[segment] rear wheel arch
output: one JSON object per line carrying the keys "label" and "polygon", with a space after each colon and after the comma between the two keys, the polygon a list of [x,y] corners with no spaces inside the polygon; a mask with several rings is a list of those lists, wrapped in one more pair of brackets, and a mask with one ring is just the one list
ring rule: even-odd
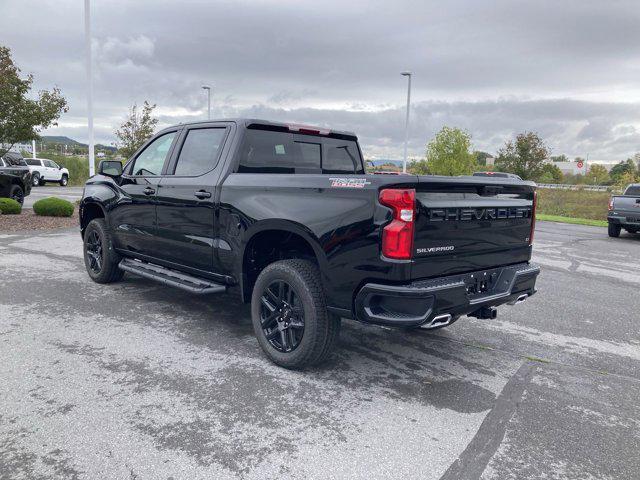
{"label": "rear wheel arch", "polygon": [[307,260],[317,265],[321,273],[326,265],[326,258],[317,240],[301,228],[297,228],[290,226],[265,225],[261,228],[253,231],[246,241],[242,256],[241,273],[241,286],[242,300],[250,303],[253,287],[259,274],[266,266],[277,261],[287,259],[302,259]]}

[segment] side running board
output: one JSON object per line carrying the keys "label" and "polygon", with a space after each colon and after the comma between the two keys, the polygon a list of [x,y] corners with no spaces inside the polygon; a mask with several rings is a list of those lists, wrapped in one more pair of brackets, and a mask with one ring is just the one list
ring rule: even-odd
{"label": "side running board", "polygon": [[126,258],[119,262],[119,268],[126,272],[146,278],[196,294],[222,293],[226,291],[226,286],[218,283],[173,270],[160,266]]}

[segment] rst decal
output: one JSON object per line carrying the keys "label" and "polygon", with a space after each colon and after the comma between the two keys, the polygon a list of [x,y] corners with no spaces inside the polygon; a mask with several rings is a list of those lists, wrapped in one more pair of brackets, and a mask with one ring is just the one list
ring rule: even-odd
{"label": "rst decal", "polygon": [[363,178],[334,178],[336,177],[328,179],[331,181],[331,187],[342,188],[363,188],[371,183]]}
{"label": "rst decal", "polygon": [[425,254],[454,251],[455,247],[456,246],[451,245],[449,246],[442,246],[434,247],[422,248],[418,248],[416,251],[417,254]]}

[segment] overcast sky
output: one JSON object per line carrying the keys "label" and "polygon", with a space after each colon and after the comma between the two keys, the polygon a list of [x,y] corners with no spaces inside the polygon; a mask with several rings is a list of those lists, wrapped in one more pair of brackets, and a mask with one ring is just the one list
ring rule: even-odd
{"label": "overcast sky", "polygon": [[[609,161],[625,159],[640,150],[640,2],[630,1],[489,1],[301,1],[234,1],[92,0],[96,141],[110,144],[131,103],[147,100],[157,104],[162,125],[206,118],[206,95],[200,85],[213,84],[213,117],[245,116],[314,124],[357,132],[367,158],[402,158],[407,80],[398,73],[406,69],[414,71],[410,136],[410,156],[423,157],[426,142],[444,125],[463,127],[472,135],[475,148],[493,153],[518,131],[536,130],[554,153]],[[70,110],[48,134],[66,135],[81,141],[87,141],[83,6],[82,0],[0,0],[0,43],[9,46],[22,72],[34,74],[36,88],[60,87],[69,101]]]}

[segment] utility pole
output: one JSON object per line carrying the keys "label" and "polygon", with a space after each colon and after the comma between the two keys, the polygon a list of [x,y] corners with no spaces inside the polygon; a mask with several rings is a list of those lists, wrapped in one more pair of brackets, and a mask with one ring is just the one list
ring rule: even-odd
{"label": "utility pole", "polygon": [[35,159],[36,157],[36,144],[35,140],[32,140],[32,158]]}
{"label": "utility pole", "polygon": [[90,0],[84,0],[85,13],[84,18],[85,22],[86,60],[87,90],[88,129],[88,134],[89,136],[88,143],[89,176],[93,176],[95,173],[94,139],[93,118],[93,90],[92,67],[91,35],[90,20]]}
{"label": "utility pole", "polygon": [[402,74],[400,75],[408,77],[407,103],[406,110],[405,135],[404,145],[403,168],[403,173],[407,173],[407,157],[409,129],[410,107],[411,84],[412,72],[408,71],[405,71],[400,73]]}

